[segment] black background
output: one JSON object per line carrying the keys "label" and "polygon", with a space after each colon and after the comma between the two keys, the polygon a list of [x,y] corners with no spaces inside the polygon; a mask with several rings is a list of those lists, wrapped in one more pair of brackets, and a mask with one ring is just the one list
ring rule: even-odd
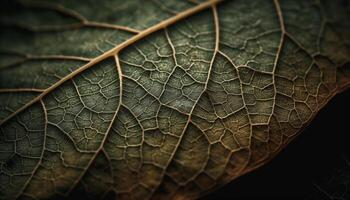
{"label": "black background", "polygon": [[[334,97],[318,114],[308,127],[270,162],[264,166],[239,178],[234,181],[202,198],[202,200],[227,199],[284,199],[288,198],[299,199],[331,199],[330,196],[337,200],[330,192],[328,197],[322,190],[327,191],[329,186],[336,193],[345,193],[344,199],[350,199],[349,194],[350,188],[350,176],[344,177],[344,173],[339,176],[339,170],[346,170],[350,173],[350,165],[349,167],[350,155],[349,150],[350,118],[350,89]],[[344,183],[335,184],[328,181],[333,177],[336,179],[346,180],[348,184]],[[321,191],[318,186],[322,186]]]}

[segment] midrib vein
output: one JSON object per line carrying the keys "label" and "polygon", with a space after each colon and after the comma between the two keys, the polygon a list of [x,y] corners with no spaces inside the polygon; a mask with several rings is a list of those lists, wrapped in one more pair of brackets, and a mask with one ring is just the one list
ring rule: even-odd
{"label": "midrib vein", "polygon": [[45,96],[61,85],[65,82],[71,79],[77,75],[93,66],[99,62],[109,57],[113,56],[117,54],[122,50],[130,45],[151,34],[166,27],[175,23],[180,20],[192,15],[196,13],[212,6],[222,1],[223,0],[210,0],[206,2],[193,7],[178,14],[161,22],[142,31],[138,34],[125,41],[106,52],[97,57],[93,59],[89,62],[66,76],[61,79],[46,89],[39,95],[26,104],[21,107],[0,122],[0,125],[3,125],[7,121],[19,113],[40,100]]}

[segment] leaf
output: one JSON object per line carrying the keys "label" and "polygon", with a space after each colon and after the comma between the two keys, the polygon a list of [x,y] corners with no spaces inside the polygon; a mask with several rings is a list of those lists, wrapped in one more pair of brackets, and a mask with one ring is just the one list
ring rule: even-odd
{"label": "leaf", "polygon": [[82,2],[61,0],[53,2],[45,1],[23,0],[19,1],[5,1],[1,9],[0,115],[1,119],[0,150],[0,196],[4,199],[24,198],[35,199],[89,198],[154,199],[162,198],[191,199],[196,198],[268,162],[306,126],[330,98],[350,85],[350,39],[349,6],[347,1],[245,1],[222,1],[216,0],[199,2],[182,0],[162,1],[86,1]]}

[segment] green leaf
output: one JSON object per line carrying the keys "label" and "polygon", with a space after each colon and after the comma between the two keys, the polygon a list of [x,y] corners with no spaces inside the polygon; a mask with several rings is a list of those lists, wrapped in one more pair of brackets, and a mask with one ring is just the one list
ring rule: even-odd
{"label": "green leaf", "polygon": [[4,199],[46,199],[82,197],[90,198],[153,199],[163,198],[186,199],[196,198],[268,162],[311,121],[318,111],[336,94],[350,86],[350,9],[347,1],[286,1],[246,0],[224,1],[216,0],[199,2],[191,0],[151,1],[129,0],[75,1],[61,0],[55,1],[20,0],[3,2],[1,7],[0,68],[0,196]]}

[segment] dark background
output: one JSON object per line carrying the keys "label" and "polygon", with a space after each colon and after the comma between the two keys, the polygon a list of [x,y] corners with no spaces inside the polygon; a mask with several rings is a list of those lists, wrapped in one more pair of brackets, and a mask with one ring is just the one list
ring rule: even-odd
{"label": "dark background", "polygon": [[297,199],[324,199],[343,200],[350,199],[350,150],[349,146],[350,122],[350,89],[333,98],[318,114],[308,127],[270,162],[264,166],[235,180],[231,183],[221,188],[202,198],[202,200],[231,199],[284,199],[288,198]]}

